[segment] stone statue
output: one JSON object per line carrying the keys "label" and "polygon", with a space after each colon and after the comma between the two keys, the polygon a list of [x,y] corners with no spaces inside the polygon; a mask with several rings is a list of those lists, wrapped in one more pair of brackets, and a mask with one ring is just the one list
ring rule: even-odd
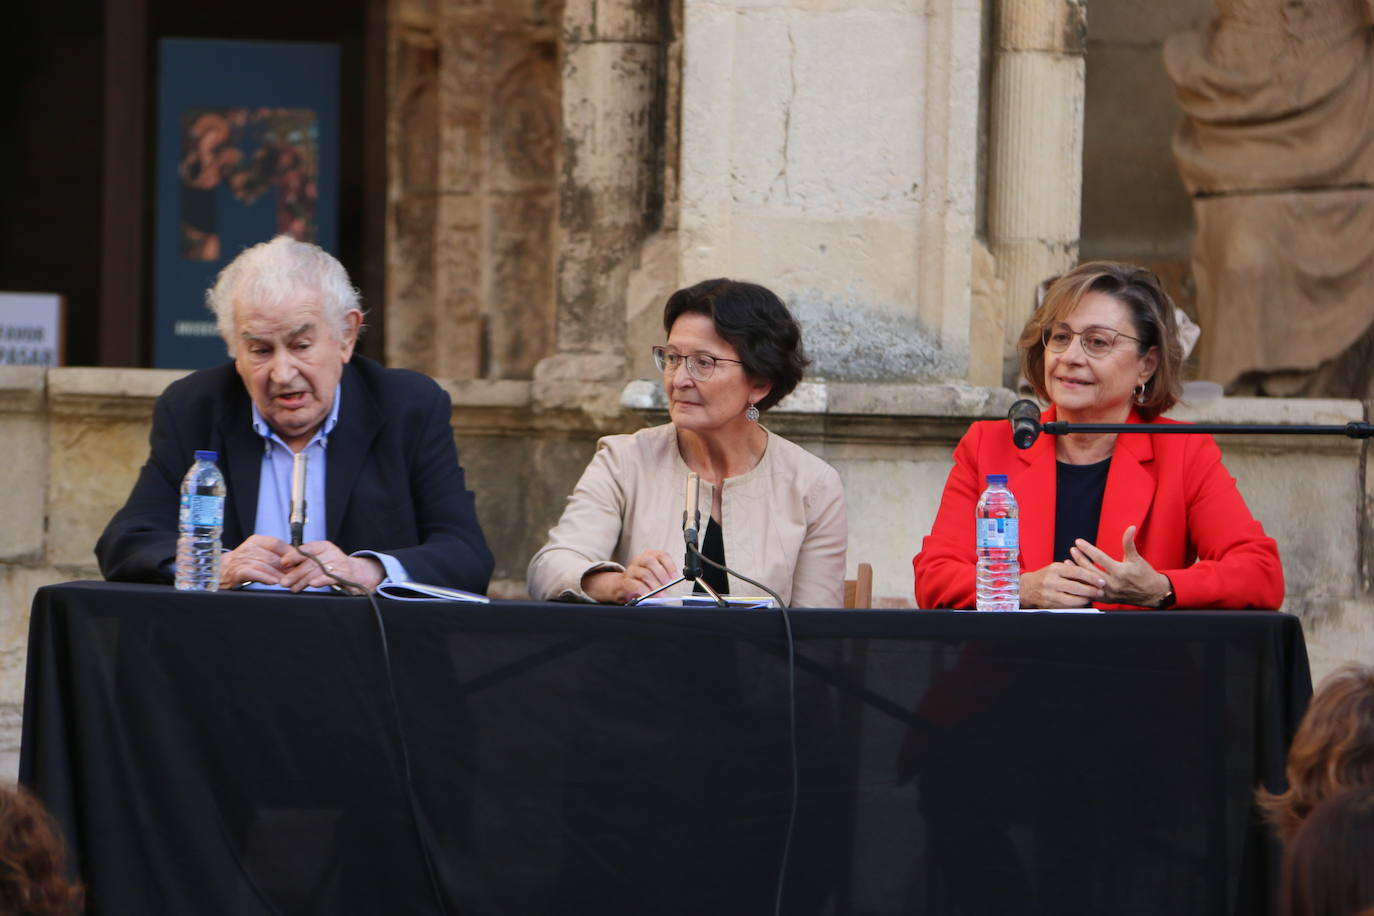
{"label": "stone statue", "polygon": [[1164,63],[1186,116],[1172,145],[1179,171],[1193,198],[1197,230],[1192,256],[1202,337],[1199,355],[1201,377],[1219,382],[1233,392],[1296,396],[1374,397],[1374,0],[1216,0],[1217,16],[1199,30],[1172,35],[1164,47]]}

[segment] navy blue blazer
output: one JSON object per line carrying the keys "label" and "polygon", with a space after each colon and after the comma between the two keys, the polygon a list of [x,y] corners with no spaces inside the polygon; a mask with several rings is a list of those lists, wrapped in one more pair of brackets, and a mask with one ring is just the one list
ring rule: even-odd
{"label": "navy blue blazer", "polygon": [[[409,370],[389,369],[356,354],[342,372],[340,417],[328,441],[326,492],[326,537],[347,553],[366,548],[396,556],[413,580],[485,593],[494,564],[476,516],[473,494],[466,489],[451,430],[451,399],[431,378]],[[167,582],[166,569],[175,556],[180,484],[198,449],[215,449],[227,488],[223,545],[231,550],[254,532],[264,442],[252,429],[250,398],[232,363],[198,371],[169,385],[155,405],[148,458],[126,502],[107,525],[95,548],[104,578],[117,581]]]}

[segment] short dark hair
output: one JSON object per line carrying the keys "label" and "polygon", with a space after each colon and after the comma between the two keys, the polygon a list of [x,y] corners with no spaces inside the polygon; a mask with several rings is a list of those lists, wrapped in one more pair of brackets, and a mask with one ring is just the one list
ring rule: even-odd
{"label": "short dark hair", "polygon": [[1286,846],[1281,873],[1280,913],[1284,916],[1360,916],[1374,910],[1374,787],[1365,786],[1347,789],[1326,799],[1315,808]]}
{"label": "short dark hair", "polygon": [[1024,376],[1039,398],[1048,404],[1050,400],[1044,377],[1045,355],[1044,331],[1067,317],[1089,293],[1101,293],[1116,299],[1129,312],[1138,342],[1138,353],[1143,356],[1152,347],[1158,347],[1158,364],[1152,377],[1145,383],[1144,402],[1137,405],[1138,411],[1147,422],[1166,412],[1178,402],[1181,393],[1183,358],[1173,303],[1154,272],[1136,266],[1108,261],[1086,262],[1050,281],[1043,300],[1024,327],[1019,342]]}
{"label": "short dark hair", "polygon": [[804,353],[800,326],[778,296],[767,288],[753,283],[718,278],[700,282],[672,293],[665,306],[663,324],[665,332],[670,332],[677,319],[687,313],[703,314],[711,318],[717,333],[734,347],[747,374],[755,380],[765,380],[772,384],[769,393],[755,405],[760,411],[769,409],[794,390],[802,378],[809,362]]}

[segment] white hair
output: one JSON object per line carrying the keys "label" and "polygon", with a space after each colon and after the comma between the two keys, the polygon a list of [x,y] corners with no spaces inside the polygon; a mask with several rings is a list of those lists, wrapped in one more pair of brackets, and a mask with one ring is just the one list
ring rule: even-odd
{"label": "white hair", "polygon": [[333,256],[316,245],[299,241],[281,234],[270,241],[249,247],[222,269],[214,285],[206,293],[206,304],[215,315],[219,331],[232,357],[235,351],[235,300],[247,300],[259,304],[274,306],[304,294],[318,297],[326,319],[331,322],[341,337],[348,329],[347,314],[354,310],[361,311],[358,291],[351,284],[345,269]]}

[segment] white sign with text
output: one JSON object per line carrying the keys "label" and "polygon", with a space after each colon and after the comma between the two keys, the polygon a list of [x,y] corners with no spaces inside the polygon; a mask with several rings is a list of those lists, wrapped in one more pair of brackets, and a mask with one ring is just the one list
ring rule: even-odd
{"label": "white sign with text", "polygon": [[62,296],[54,293],[0,292],[0,365],[21,365],[51,367],[60,365],[62,346]]}

